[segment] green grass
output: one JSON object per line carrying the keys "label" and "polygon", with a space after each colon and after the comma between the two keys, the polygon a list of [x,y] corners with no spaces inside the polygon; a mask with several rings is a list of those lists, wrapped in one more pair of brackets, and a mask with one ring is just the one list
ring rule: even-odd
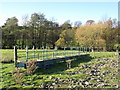
{"label": "green grass", "polygon": [[[83,69],[80,67],[84,64],[88,64],[91,63],[95,64],[100,63],[105,63],[103,62],[96,62],[95,59],[100,58],[108,58],[115,57],[114,53],[116,52],[95,52],[95,54],[91,53],[90,54],[91,57],[84,57],[77,59],[73,59],[72,62],[72,66],[69,70],[66,66],[66,63],[63,62],[55,64],[50,68],[48,69],[37,69],[36,72],[31,75],[26,75],[22,78],[21,82],[23,83],[21,84],[30,84],[27,86],[23,86],[16,83],[12,75],[12,72],[14,69],[15,68],[13,63],[2,63],[2,77],[1,75],[2,81],[2,87],[15,87],[30,88],[34,87],[35,88],[39,88],[42,83],[47,82],[45,83],[50,83],[55,82],[49,78],[51,76],[55,78],[61,77],[59,78],[64,79],[75,79],[80,80],[78,79],[83,79],[88,75],[86,74],[82,74],[70,75],[66,73],[69,73],[74,72],[78,70],[82,71]],[[2,52],[2,57],[8,56],[13,57],[13,51],[12,49],[8,50],[7,48],[7,50],[3,49]],[[113,69],[115,68],[111,68],[106,67],[104,68],[102,69]],[[63,86],[63,87],[67,87],[68,85],[66,84],[64,85]],[[91,81],[94,82],[94,81],[95,80]],[[62,52],[64,51],[59,51]],[[110,82],[112,82],[111,80]]]}
{"label": "green grass", "polygon": [[90,52],[90,56],[96,58],[105,58],[103,57],[107,58],[112,57],[116,57],[115,54],[115,52]]}

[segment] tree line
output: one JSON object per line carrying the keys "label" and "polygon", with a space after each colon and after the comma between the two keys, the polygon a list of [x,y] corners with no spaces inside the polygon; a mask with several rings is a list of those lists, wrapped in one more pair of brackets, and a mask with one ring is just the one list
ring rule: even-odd
{"label": "tree line", "polygon": [[22,26],[18,25],[18,20],[16,17],[12,17],[7,19],[3,26],[0,27],[2,31],[2,48],[12,48],[16,45],[21,46],[21,48],[25,48],[27,44],[30,47],[34,46],[39,48],[43,46],[50,46],[54,48],[54,46],[61,46],[59,47],[66,46],[77,46],[90,47],[94,49],[97,48],[99,48],[99,50],[108,50],[110,51],[115,50],[118,48],[120,48],[120,39],[119,41],[120,34],[119,30],[120,28],[116,19],[113,19],[109,18],[109,19],[104,21],[100,21],[96,23],[95,22],[94,20],[88,20],[87,19],[86,24],[82,25],[81,21],[75,21],[73,26],[70,20],[65,21],[62,25],[56,22],[48,20],[49,19],[45,18],[45,15],[41,13],[33,13],[28,21],[28,16],[24,16],[22,22]]}

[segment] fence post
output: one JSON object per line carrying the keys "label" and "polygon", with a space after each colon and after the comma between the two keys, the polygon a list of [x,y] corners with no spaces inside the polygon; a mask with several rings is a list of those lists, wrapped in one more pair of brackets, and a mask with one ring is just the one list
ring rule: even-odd
{"label": "fence post", "polygon": [[83,51],[85,54],[85,47],[83,47]]}
{"label": "fence post", "polygon": [[46,46],[46,59],[48,59],[48,46]]}
{"label": "fence post", "polygon": [[80,52],[81,48],[79,46],[79,54],[80,56]]}
{"label": "fence post", "polygon": [[90,46],[89,48],[89,54],[90,52]]}
{"label": "fence post", "polygon": [[64,47],[64,54],[66,57],[66,47]]}
{"label": "fence post", "polygon": [[42,61],[44,58],[44,46],[42,46]]}
{"label": "fence post", "polygon": [[55,46],[55,56],[57,56],[58,55],[57,46]]}
{"label": "fence post", "polygon": [[85,54],[87,54],[87,47],[85,47]]}
{"label": "fence post", "polygon": [[26,46],[26,62],[28,62],[28,46]]}
{"label": "fence post", "polygon": [[33,45],[33,50],[34,60],[35,58],[35,50]]}
{"label": "fence post", "polygon": [[54,48],[52,51],[52,56],[54,59]]}
{"label": "fence post", "polygon": [[77,55],[79,55],[79,47],[77,47],[77,52],[78,50]]}
{"label": "fence post", "polygon": [[88,52],[88,47],[86,47],[86,55]]}
{"label": "fence post", "polygon": [[14,62],[16,68],[17,60],[17,46],[14,46]]}
{"label": "fence post", "polygon": [[38,61],[39,59],[39,51],[38,53]]}
{"label": "fence post", "polygon": [[83,54],[83,47],[81,47],[81,50]]}
{"label": "fence post", "polygon": [[70,47],[71,51],[71,57],[72,55],[72,47]]}

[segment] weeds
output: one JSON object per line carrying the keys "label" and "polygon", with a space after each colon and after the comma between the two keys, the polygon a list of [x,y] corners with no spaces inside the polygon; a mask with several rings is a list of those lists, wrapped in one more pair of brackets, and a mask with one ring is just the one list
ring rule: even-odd
{"label": "weeds", "polygon": [[14,68],[16,69],[12,72],[14,73],[12,73],[16,83],[21,85],[22,84],[21,80],[25,75],[25,71],[24,73],[23,69],[19,68]]}
{"label": "weeds", "polygon": [[34,60],[26,63],[27,65],[27,70],[23,70],[22,68],[14,68],[16,69],[12,71],[14,72],[12,73],[16,83],[21,85],[23,83],[21,81],[23,77],[27,74],[29,75],[30,73],[30,75],[33,74],[33,73],[37,68],[35,64],[37,62]]}
{"label": "weeds", "polygon": [[37,68],[35,64],[36,62],[36,60],[31,60],[33,61],[30,61],[26,63],[27,69],[27,74],[32,74],[34,71],[35,73],[35,71]]}

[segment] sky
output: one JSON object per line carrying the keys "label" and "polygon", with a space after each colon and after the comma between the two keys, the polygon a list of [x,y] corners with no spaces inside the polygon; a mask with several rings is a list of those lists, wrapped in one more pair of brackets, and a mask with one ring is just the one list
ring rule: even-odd
{"label": "sky", "polygon": [[8,18],[14,17],[14,16],[18,18],[19,20],[19,25],[21,25],[22,19],[23,16],[28,15],[30,19],[31,14],[36,13],[43,13],[48,20],[52,20],[61,24],[67,20],[70,20],[71,22],[80,21],[84,24],[87,20],[94,20],[95,22],[99,22],[97,21],[101,20],[106,17],[107,18],[111,17],[112,19],[114,18],[118,19],[118,2],[0,2],[0,26],[2,26]]}

